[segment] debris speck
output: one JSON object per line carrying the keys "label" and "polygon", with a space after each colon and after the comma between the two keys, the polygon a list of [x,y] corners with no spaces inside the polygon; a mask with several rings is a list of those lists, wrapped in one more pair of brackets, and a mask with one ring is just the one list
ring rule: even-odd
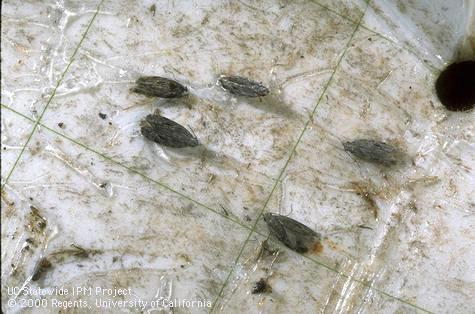
{"label": "debris speck", "polygon": [[262,278],[260,280],[255,283],[251,291],[252,294],[268,293],[272,292],[272,288],[268,283],[266,279]]}
{"label": "debris speck", "polygon": [[153,16],[155,16],[156,10],[156,5],[154,4],[152,4],[149,9]]}
{"label": "debris speck", "polygon": [[362,182],[351,182],[351,186],[353,187],[356,194],[362,197],[366,202],[372,211],[373,213],[374,219],[378,217],[379,208],[378,206],[375,198],[376,194],[371,187],[369,187],[365,184]]}
{"label": "debris speck", "polygon": [[39,211],[34,205],[30,206],[30,212],[27,226],[29,230],[36,233],[40,233],[46,228],[47,224],[46,219],[42,217]]}
{"label": "debris speck", "polygon": [[36,266],[31,280],[33,281],[37,281],[38,280],[45,274],[47,270],[51,268],[52,266],[51,262],[47,259],[46,258],[42,258],[38,263]]}
{"label": "debris speck", "polygon": [[105,114],[101,112],[98,114],[101,119],[105,120],[107,118],[107,114]]}
{"label": "debris speck", "polygon": [[359,225],[356,227],[363,229],[373,230],[373,228],[365,225]]}

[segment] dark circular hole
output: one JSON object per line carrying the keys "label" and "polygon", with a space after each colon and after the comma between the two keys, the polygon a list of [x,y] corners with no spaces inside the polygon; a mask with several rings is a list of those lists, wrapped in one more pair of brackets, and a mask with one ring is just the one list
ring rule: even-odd
{"label": "dark circular hole", "polygon": [[435,86],[437,95],[442,104],[450,111],[466,111],[474,108],[475,104],[475,61],[464,61],[462,62],[457,62],[450,65],[441,73],[436,82]]}

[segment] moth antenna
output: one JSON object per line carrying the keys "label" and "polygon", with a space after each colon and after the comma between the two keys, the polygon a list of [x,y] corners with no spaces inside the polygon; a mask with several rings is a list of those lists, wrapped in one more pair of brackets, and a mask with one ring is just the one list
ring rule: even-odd
{"label": "moth antenna", "polygon": [[224,206],[220,203],[219,202],[219,206],[223,209],[225,215],[228,216],[229,216],[229,213]]}
{"label": "moth antenna", "polygon": [[288,217],[292,214],[293,210],[293,204],[291,204],[290,212],[286,215],[284,216]]}
{"label": "moth antenna", "polygon": [[188,127],[195,138],[197,139],[197,137],[190,125],[188,125]]}
{"label": "moth antenna", "polygon": [[362,177],[365,177],[361,170],[361,167],[357,159],[349,152],[345,150],[343,146],[343,142],[341,138],[336,135],[332,132],[326,129],[320,125],[316,123],[315,124],[316,126],[323,131],[328,134],[332,137],[336,139],[341,145],[341,147],[339,147],[331,143],[327,143],[331,146],[341,151],[341,150],[348,156],[349,156],[356,166],[358,170],[358,171]]}
{"label": "moth antenna", "polygon": [[178,71],[175,68],[168,65],[165,65],[163,68],[165,72],[166,73],[172,76],[174,80],[175,79],[176,79],[175,71]]}

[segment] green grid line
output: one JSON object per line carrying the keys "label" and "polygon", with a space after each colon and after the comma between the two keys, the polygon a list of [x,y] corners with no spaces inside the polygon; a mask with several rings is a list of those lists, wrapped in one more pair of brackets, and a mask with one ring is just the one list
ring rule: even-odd
{"label": "green grid line", "polygon": [[[421,63],[429,70],[434,73],[438,73],[442,70],[428,63],[421,59],[414,49],[409,46],[401,44],[397,42],[383,34],[361,23],[359,27],[364,29],[370,32],[379,37],[388,41],[395,46],[404,50],[408,52],[417,58],[417,59],[422,61]],[[310,0],[315,4],[331,12],[336,15],[345,20],[356,24],[358,22],[325,5],[320,3],[315,0]],[[368,2],[368,6],[370,6],[371,0]]]}
{"label": "green grid line", "polygon": [[[167,185],[155,180],[140,172],[122,163],[117,161],[112,158],[81,143],[62,133],[58,132],[39,122],[34,120],[11,108],[2,104],[3,107],[42,127],[55,134],[62,137],[75,144],[80,146],[89,151],[94,153],[111,162],[132,172],[141,176],[145,179],[158,185],[165,189],[182,197],[216,214],[217,214],[231,222],[251,231],[240,252],[241,256],[247,242],[252,234],[255,233],[264,237],[268,236],[256,230],[255,229],[258,219],[252,228],[224,214],[220,211],[214,209],[196,200],[185,194],[175,190]],[[341,276],[363,285],[388,297],[427,313],[432,313],[416,305],[410,303],[400,298],[394,296],[384,291],[374,287],[370,287],[368,283],[361,281],[343,273],[336,269],[309,256],[301,255],[312,262],[338,274]],[[314,114],[320,102],[329,86],[334,75],[345,53],[343,53],[338,62],[335,69],[325,87],[304,128],[292,150],[291,153],[284,166],[285,167],[279,176],[279,180],[285,169],[289,163],[294,152]],[[263,208],[265,209],[279,181],[277,180]],[[357,29],[357,27],[351,37],[352,39]],[[344,48],[346,53],[348,46]],[[259,217],[263,212],[261,210]],[[383,35],[379,35],[386,39]]]}
{"label": "green grid line", "polygon": [[[255,233],[265,237],[267,236],[256,230],[257,223],[262,215],[291,159],[294,153],[315,113],[318,106],[330,85],[335,74],[358,28],[362,28],[376,35],[409,52],[414,55],[419,59],[418,55],[408,47],[398,45],[398,43],[368,27],[361,24],[364,14],[357,23],[351,19],[328,7],[312,0],[316,4],[322,7],[344,19],[357,24],[330,78],[326,85],[301,133],[291,151],[289,156],[272,189],[268,197],[253,226],[250,227],[196,200],[185,194],[175,190],[167,185],[155,180],[140,172],[118,161],[75,140],[68,136],[48,127],[40,122],[44,114],[69,68],[74,61],[76,55],[98,13],[103,1],[102,0],[97,7],[96,11],[73,54],[68,65],[63,72],[54,90],[40,116],[36,121],[9,107],[3,104],[1,106],[26,119],[34,123],[34,127],[6,179],[2,185],[2,189],[6,184],[17,164],[38,126],[41,126],[53,133],[64,138],[73,143],[82,147],[87,150],[96,154],[109,161],[134,173],[139,175],[163,188],[184,198],[250,231],[250,232],[244,243],[234,264],[238,262],[252,234]],[[340,275],[380,293],[388,297],[427,313],[433,313],[416,305],[388,293],[383,290],[371,286],[365,282],[345,274],[334,268],[311,257],[301,255],[305,258]],[[210,312],[213,310],[233,271],[232,267]],[[440,70],[430,65],[423,62],[430,70],[435,72]],[[369,4],[367,1],[367,8]]]}
{"label": "green grid line", "polygon": [[[38,124],[48,131],[61,137],[99,156],[108,161],[134,173],[139,175],[145,179],[160,186],[161,187],[186,199],[224,218],[233,223],[234,223],[247,230],[252,231],[252,228],[244,224],[225,215],[220,211],[214,209],[200,202],[181,192],[177,191],[170,187],[120,162],[115,160],[107,155],[89,147],[66,135],[53,129],[42,123]],[[388,297],[396,300],[427,313],[431,313],[431,312],[417,306],[397,297],[375,287],[371,287],[368,283],[354,278],[341,272],[340,270],[335,268],[312,257],[304,255],[300,255],[315,264],[323,267],[342,276],[380,293]],[[12,112],[33,123],[36,121],[4,104],[1,104],[2,107]],[[254,230],[255,233],[265,238],[268,236],[258,230]]]}
{"label": "green grid line", "polygon": [[[327,91],[332,82],[334,76],[350,45],[353,38],[360,26],[366,11],[369,5],[370,0],[366,1],[366,8],[356,25],[334,69],[317,102],[309,118],[305,124],[302,131],[292,149],[270,193],[258,215],[252,227],[252,231],[248,235],[237,255],[234,262],[234,265],[230,270],[221,288],[208,313],[212,313],[215,309],[220,298],[222,298],[222,294],[229,281],[230,278],[234,271],[234,267],[239,261],[249,240],[254,233],[262,234],[256,231],[257,224],[264,212],[274,192],[295,152],[297,147],[301,140],[308,126],[312,120],[317,108]],[[347,278],[364,286],[379,292],[384,295],[399,301],[416,309],[428,313],[433,313],[427,310],[426,310],[419,306],[392,295],[380,289],[372,287],[367,283],[358,279],[355,279],[353,276],[347,275],[324,263],[318,261],[310,257],[300,254],[305,258],[310,260],[316,264],[324,267],[332,271],[336,272],[341,276]]]}
{"label": "green grid line", "polygon": [[[117,161],[111,157],[88,146],[74,139],[63,133],[57,131],[40,122],[38,125],[55,134],[85,149],[93,153],[98,155],[104,159],[142,177],[147,180],[152,182],[167,190],[180,196],[202,207],[207,209],[216,214],[248,230],[252,229],[241,222],[226,215],[220,211],[212,208],[202,203],[183,193],[176,190],[171,187],[152,178],[129,166],[124,163]],[[13,109],[6,105],[1,104],[2,107],[34,123],[36,121],[29,117]]]}
{"label": "green grid line", "polygon": [[[295,152],[297,147],[301,140],[308,126],[313,118],[316,109],[323,98],[333,78],[335,73],[347,50],[358,28],[359,24],[358,22],[345,47],[341,56],[336,65],[319,98],[311,113],[309,118],[306,122],[300,134],[290,152],[289,156],[286,161],[284,165],[277,178],[276,182],[273,187],[262,208],[259,212],[250,232],[246,238],[235,259],[233,264],[222,285],[220,290],[213,303],[211,308],[208,313],[212,313],[215,309],[219,301],[222,297],[223,292],[226,286],[228,285],[230,278],[234,271],[234,268],[238,263],[243,253],[245,248],[255,231],[260,218],[265,210],[287,167]],[[364,14],[360,17],[360,23],[364,15]]]}
{"label": "green grid line", "polygon": [[12,174],[18,164],[35,132],[40,122],[49,106],[65,76],[70,67],[75,60],[75,57],[80,47],[91,27],[95,19],[104,0],[101,0],[97,6],[94,14],[74,51],[70,58],[69,62],[63,71],[53,91],[41,113],[37,120],[34,123],[34,125],[26,141],[14,163],[0,189],[3,191],[4,186],[6,185]]}

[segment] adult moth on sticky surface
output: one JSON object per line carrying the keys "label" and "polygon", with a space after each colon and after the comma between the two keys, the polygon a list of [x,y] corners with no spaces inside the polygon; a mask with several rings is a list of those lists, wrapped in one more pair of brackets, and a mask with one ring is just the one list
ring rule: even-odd
{"label": "adult moth on sticky surface", "polygon": [[135,83],[136,84],[131,90],[136,93],[144,95],[148,97],[171,98],[179,98],[187,95],[188,91],[187,87],[173,80],[166,78],[158,76],[144,76],[137,79]]}
{"label": "adult moth on sticky surface", "polygon": [[269,89],[259,82],[255,81],[239,76],[223,76],[219,78],[220,85],[226,90],[235,95],[241,96],[252,97],[261,97],[265,96],[269,94]]}
{"label": "adult moth on sticky surface", "polygon": [[321,235],[303,224],[289,217],[271,213],[265,213],[263,218],[269,228],[270,234],[289,248],[299,253],[305,253],[313,249],[317,249],[321,247],[320,240],[321,242]]}
{"label": "adult moth on sticky surface", "polygon": [[403,152],[397,148],[390,145],[384,142],[368,139],[359,139],[343,143],[345,151],[349,152],[358,158],[368,162],[384,166],[392,166],[396,164],[401,161],[404,157]]}
{"label": "adult moth on sticky surface", "polygon": [[158,114],[149,114],[140,122],[141,129],[141,133],[148,139],[161,145],[175,148],[194,147],[200,145],[198,139],[186,129],[186,128],[175,122]]}

